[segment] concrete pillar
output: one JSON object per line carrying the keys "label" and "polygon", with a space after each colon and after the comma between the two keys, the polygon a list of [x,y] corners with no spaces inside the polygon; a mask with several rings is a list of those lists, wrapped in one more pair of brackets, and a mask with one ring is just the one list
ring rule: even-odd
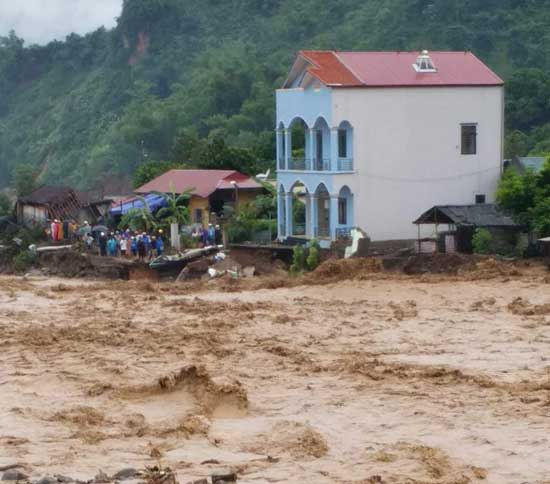
{"label": "concrete pillar", "polygon": [[307,144],[306,161],[306,170],[315,170],[316,146],[316,135],[317,129],[309,129],[307,134],[309,141]]}
{"label": "concrete pillar", "polygon": [[292,192],[287,192],[285,195],[286,200],[285,215],[286,221],[285,225],[286,231],[286,236],[293,236],[293,201]]}
{"label": "concrete pillar", "polygon": [[284,143],[284,170],[289,170],[292,147],[292,139],[291,130],[289,129],[285,129],[284,131],[283,129]]}
{"label": "concrete pillar", "polygon": [[310,227],[311,238],[317,238],[318,236],[317,229],[318,231],[318,197],[313,194],[310,196],[311,212],[310,210],[311,217],[308,222]]}
{"label": "concrete pillar", "polygon": [[278,129],[276,131],[276,169],[277,171],[283,168],[282,167],[280,161],[282,158],[283,160],[282,143],[283,136],[282,130]]}
{"label": "concrete pillar", "polygon": [[338,171],[338,128],[331,128],[330,133],[331,140],[330,141],[330,160],[331,165],[330,170],[333,171]]}
{"label": "concrete pillar", "polygon": [[329,214],[330,230],[330,236],[333,241],[336,239],[336,231],[338,224],[338,199],[339,199],[338,195],[332,195],[331,193],[330,200],[330,210]]}
{"label": "concrete pillar", "polygon": [[311,205],[311,196],[308,192],[306,195],[306,212],[305,219],[306,225],[305,230],[307,239],[308,238],[312,238],[311,223],[312,206]]}
{"label": "concrete pillar", "polygon": [[281,190],[277,190],[277,232],[279,241],[285,237],[285,229],[284,231],[285,223],[285,207],[284,209],[285,201],[285,195],[281,194]]}

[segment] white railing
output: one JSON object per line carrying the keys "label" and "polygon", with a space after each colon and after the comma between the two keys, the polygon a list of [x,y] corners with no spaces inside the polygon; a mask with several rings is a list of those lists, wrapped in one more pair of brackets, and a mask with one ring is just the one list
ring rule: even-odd
{"label": "white railing", "polygon": [[339,158],[338,161],[338,168],[337,166],[338,171],[353,171],[353,158]]}

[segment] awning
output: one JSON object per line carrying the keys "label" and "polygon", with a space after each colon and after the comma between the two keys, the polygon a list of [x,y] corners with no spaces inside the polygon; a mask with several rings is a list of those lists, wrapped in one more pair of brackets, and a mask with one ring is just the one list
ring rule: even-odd
{"label": "awning", "polygon": [[145,199],[150,211],[154,212],[160,208],[168,206],[164,197],[154,194],[149,194],[142,197],[136,197],[118,202],[109,211],[110,216],[118,216],[127,214],[132,209],[139,209],[144,207],[142,198]]}

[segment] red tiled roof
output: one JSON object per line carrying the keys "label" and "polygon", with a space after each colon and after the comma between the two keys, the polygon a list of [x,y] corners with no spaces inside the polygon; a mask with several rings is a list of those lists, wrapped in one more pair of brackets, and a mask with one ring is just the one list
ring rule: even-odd
{"label": "red tiled roof", "polygon": [[430,52],[429,54],[437,72],[418,72],[412,67],[420,52],[345,52],[323,51],[302,51],[298,54],[312,64],[308,71],[326,85],[333,87],[395,87],[418,86],[496,86],[503,85],[503,80],[493,72],[471,52]]}
{"label": "red tiled roof", "polygon": [[363,84],[338,58],[332,51],[301,51],[300,54],[313,65],[307,71],[312,75],[317,78],[323,83],[329,85],[361,86]]}
{"label": "red tiled roof", "polygon": [[232,181],[236,181],[238,185],[239,189],[262,189],[261,185],[249,177],[237,171],[231,170],[196,170],[175,169],[167,172],[135,190],[136,193],[143,194],[154,192],[170,193],[174,191],[179,194],[192,189],[191,195],[206,198],[212,194],[215,190],[233,189]]}

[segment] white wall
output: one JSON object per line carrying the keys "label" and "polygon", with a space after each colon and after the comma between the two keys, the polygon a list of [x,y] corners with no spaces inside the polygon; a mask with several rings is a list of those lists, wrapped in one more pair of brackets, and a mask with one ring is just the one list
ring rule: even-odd
{"label": "white wall", "polygon": [[[488,202],[493,201],[500,174],[502,155],[503,87],[441,87],[437,88],[399,88],[333,89],[332,125],[336,126],[345,119],[351,123],[354,130],[353,151],[355,168],[358,173],[354,185],[354,213],[355,224],[367,231],[374,241],[417,237],[417,228],[412,223],[422,213],[437,204],[474,204],[476,194],[486,194]],[[461,155],[461,123],[478,123],[477,155]]]}

